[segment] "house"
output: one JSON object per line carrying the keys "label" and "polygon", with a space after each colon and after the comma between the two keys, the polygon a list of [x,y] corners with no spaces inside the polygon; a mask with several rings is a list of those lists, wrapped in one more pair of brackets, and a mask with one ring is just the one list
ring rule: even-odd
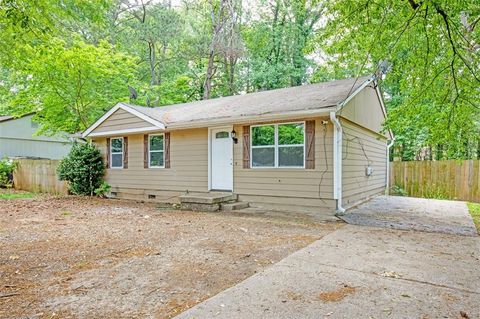
{"label": "house", "polygon": [[52,159],[62,159],[70,150],[72,145],[72,141],[67,135],[63,136],[36,136],[35,134],[39,126],[33,119],[34,114],[30,113],[21,117],[5,116],[0,116],[0,159],[7,157],[26,157]]}
{"label": "house", "polygon": [[362,77],[194,102],[153,108],[118,103],[83,133],[97,145],[105,157],[107,167],[106,180],[112,187],[112,196],[132,199],[173,201],[183,194],[205,193],[216,190],[231,192],[241,201],[256,207],[265,207],[276,209],[327,212],[341,211],[368,198],[385,192],[387,183],[388,148],[387,141],[393,138],[390,132],[383,132],[382,125],[386,117],[386,112],[375,77]]}

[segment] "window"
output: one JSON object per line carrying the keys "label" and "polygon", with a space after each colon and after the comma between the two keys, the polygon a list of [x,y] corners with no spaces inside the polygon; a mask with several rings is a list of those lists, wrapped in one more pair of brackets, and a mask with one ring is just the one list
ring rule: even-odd
{"label": "window", "polygon": [[111,157],[110,161],[111,163],[110,167],[113,168],[123,168],[123,138],[121,137],[119,138],[113,138],[111,139],[110,150]]}
{"label": "window", "polygon": [[231,135],[227,132],[223,131],[221,132],[217,132],[215,135],[216,139],[229,138],[230,136]]}
{"label": "window", "polygon": [[164,136],[163,134],[159,134],[157,135],[150,135],[149,138],[149,167],[158,167],[163,168],[164,166]]}
{"label": "window", "polygon": [[304,167],[305,139],[305,126],[303,122],[297,123],[275,124],[270,125],[254,126],[251,127],[251,167]]}

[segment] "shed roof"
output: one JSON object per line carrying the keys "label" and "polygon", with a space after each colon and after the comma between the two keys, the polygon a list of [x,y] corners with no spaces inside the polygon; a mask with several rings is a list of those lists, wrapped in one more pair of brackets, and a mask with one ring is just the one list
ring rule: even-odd
{"label": "shed roof", "polygon": [[11,120],[18,119],[31,115],[35,114],[35,112],[28,112],[30,113],[26,113],[20,116],[11,116],[13,115],[0,116],[0,122],[3,122]]}
{"label": "shed roof", "polygon": [[14,118],[13,116],[0,116],[0,122],[7,121]]}

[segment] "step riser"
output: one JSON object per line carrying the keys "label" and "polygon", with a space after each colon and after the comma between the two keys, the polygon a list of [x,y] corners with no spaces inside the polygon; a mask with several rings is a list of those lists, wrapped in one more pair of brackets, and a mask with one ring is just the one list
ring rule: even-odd
{"label": "step riser", "polygon": [[249,204],[245,202],[236,202],[234,203],[222,204],[221,206],[221,210],[224,211],[228,212],[237,210],[244,209],[249,207]]}
{"label": "step riser", "polygon": [[184,210],[192,211],[209,212],[216,212],[220,210],[220,204],[213,204],[193,203],[181,203],[181,209]]}
{"label": "step riser", "polygon": [[224,196],[214,197],[204,197],[196,195],[190,195],[186,194],[188,195],[183,195],[179,197],[181,203],[186,203],[207,204],[219,204],[237,200],[237,195],[235,194],[228,195]]}

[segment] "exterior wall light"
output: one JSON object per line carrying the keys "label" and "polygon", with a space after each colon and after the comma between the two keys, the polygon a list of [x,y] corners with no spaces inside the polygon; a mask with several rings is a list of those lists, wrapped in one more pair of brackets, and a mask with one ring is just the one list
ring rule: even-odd
{"label": "exterior wall light", "polygon": [[236,136],[236,131],[233,129],[231,132],[231,137],[234,143],[237,144],[238,144],[238,138]]}

